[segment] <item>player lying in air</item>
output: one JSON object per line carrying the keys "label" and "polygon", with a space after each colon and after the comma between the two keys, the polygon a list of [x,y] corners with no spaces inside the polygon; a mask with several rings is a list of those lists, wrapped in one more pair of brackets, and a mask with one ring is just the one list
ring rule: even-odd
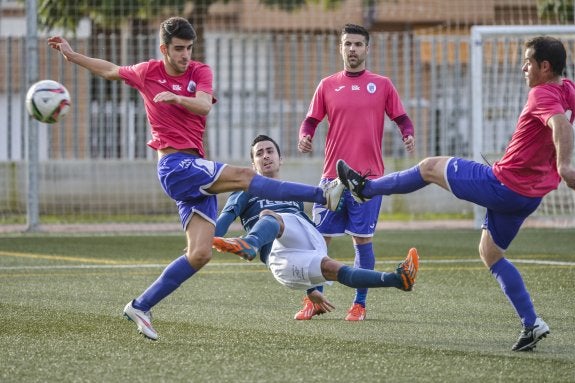
{"label": "player lying in air", "polygon": [[[252,261],[259,251],[261,261],[267,265],[278,282],[289,288],[307,290],[308,299],[312,302],[310,315],[305,319],[311,319],[312,316],[331,311],[334,307],[324,295],[314,287],[328,281],[336,281],[353,288],[394,287],[404,291],[412,291],[419,266],[419,260],[416,248],[410,249],[406,259],[400,263],[395,272],[382,272],[351,267],[328,257],[326,242],[303,211],[303,203],[291,201],[272,201],[251,195],[249,192],[236,192],[231,194],[217,221],[213,247],[219,251],[234,253],[247,260]],[[252,163],[256,172],[267,177],[278,178],[281,159],[279,147],[274,140],[266,136],[260,135],[253,142],[251,151]],[[248,234],[240,238],[223,238],[230,225],[239,216],[243,225]]]}

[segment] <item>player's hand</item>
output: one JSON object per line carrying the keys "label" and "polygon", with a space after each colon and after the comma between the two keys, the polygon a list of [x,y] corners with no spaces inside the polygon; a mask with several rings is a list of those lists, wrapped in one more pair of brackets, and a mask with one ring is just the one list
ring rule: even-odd
{"label": "player's hand", "polygon": [[154,102],[179,103],[179,96],[175,94],[168,91],[164,91],[157,94],[155,96],[153,100]]}
{"label": "player's hand", "polygon": [[414,152],[415,148],[415,141],[414,137],[410,135],[410,136],[405,137],[403,140],[404,145],[407,152],[410,153]]}
{"label": "player's hand", "polygon": [[53,36],[55,37],[50,37],[48,40],[48,45],[52,48],[61,52],[64,57],[68,60],[68,54],[74,53],[73,52],[73,51],[67,40],[63,38],[60,36]]}
{"label": "player's hand", "polygon": [[318,308],[324,311],[325,312],[331,312],[335,307],[320,291],[316,290],[315,290],[308,294],[308,297],[313,304]]}
{"label": "player's hand", "polygon": [[298,150],[302,153],[308,153],[312,151],[312,139],[310,135],[306,135],[299,139],[298,146]]}

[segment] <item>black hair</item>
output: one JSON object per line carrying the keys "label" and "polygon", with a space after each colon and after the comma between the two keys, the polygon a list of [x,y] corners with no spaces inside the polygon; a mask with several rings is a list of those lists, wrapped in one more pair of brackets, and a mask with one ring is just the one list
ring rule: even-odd
{"label": "black hair", "polygon": [[278,153],[278,156],[281,157],[281,152],[279,146],[275,140],[266,135],[258,135],[253,141],[250,148],[250,156],[253,161],[253,147],[258,143],[262,141],[269,141],[273,143]]}
{"label": "black hair", "polygon": [[194,41],[197,35],[193,27],[190,22],[186,19],[182,17],[170,17],[161,23],[160,28],[160,40],[162,45],[169,45],[174,37],[184,40],[190,40]]}
{"label": "black hair", "polygon": [[366,44],[367,45],[369,45],[370,35],[369,37],[369,32],[363,27],[359,25],[353,24],[348,24],[345,24],[341,32],[340,36],[343,36],[345,34],[358,34],[364,36]]}
{"label": "black hair", "polygon": [[525,49],[532,48],[533,50],[533,58],[539,65],[544,61],[548,61],[554,74],[558,76],[563,75],[566,67],[566,51],[562,42],[554,37],[546,36],[539,36],[528,40],[525,44]]}

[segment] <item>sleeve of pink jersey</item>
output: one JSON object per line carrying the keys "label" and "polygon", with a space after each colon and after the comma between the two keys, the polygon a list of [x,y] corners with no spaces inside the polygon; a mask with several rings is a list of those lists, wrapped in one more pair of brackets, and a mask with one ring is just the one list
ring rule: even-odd
{"label": "sleeve of pink jersey", "polygon": [[540,86],[532,88],[528,96],[528,105],[531,109],[531,113],[540,120],[542,124],[547,125],[547,121],[553,116],[559,114],[564,114],[565,111],[555,93],[549,89]]}
{"label": "sleeve of pink jersey", "polygon": [[147,70],[148,66],[148,62],[144,62],[129,66],[121,66],[119,70],[119,74],[123,79],[126,84],[137,89],[141,89],[143,86],[145,74]]}
{"label": "sleeve of pink jersey", "polygon": [[388,116],[392,120],[402,115],[406,114],[403,104],[398,93],[391,80],[387,79],[388,83],[387,85],[388,93],[388,97],[386,97],[386,102],[385,111]]}
{"label": "sleeve of pink jersey", "polygon": [[319,121],[323,120],[326,114],[325,105],[323,95],[323,81],[321,81],[316,89],[310,104],[306,117],[311,117]]}
{"label": "sleeve of pink jersey", "polygon": [[197,91],[201,91],[213,95],[213,74],[211,68],[207,65],[203,64],[197,68],[197,72],[195,77],[197,89]]}

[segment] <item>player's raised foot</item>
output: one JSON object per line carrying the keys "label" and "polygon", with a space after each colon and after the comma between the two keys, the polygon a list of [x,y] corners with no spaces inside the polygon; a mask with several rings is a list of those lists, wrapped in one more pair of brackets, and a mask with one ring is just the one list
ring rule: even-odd
{"label": "player's raised foot", "polygon": [[145,312],[137,309],[133,307],[133,300],[125,306],[123,313],[125,317],[129,320],[134,322],[137,326],[138,331],[146,337],[152,340],[157,340],[158,336],[157,332],[153,328],[151,323],[152,319],[151,311]]}
{"label": "player's raised foot", "polygon": [[366,315],[366,311],[365,307],[358,303],[354,303],[348,311],[347,315],[345,318],[346,321],[362,321],[365,319]]}
{"label": "player's raised foot", "polygon": [[533,326],[525,327],[522,331],[517,342],[512,346],[512,351],[532,351],[536,346],[537,342],[546,337],[550,332],[549,326],[540,318],[537,318]]}
{"label": "player's raised foot", "polygon": [[411,247],[405,260],[399,264],[396,270],[396,274],[400,277],[402,284],[401,290],[405,291],[411,291],[415,283],[417,274],[419,267],[419,258],[417,250]]}
{"label": "player's raised foot", "polygon": [[362,193],[365,186],[366,180],[366,176],[362,175],[356,171],[351,168],[343,159],[339,159],[336,164],[336,168],[339,179],[342,183],[350,192],[352,196],[356,201],[360,203],[368,201],[371,198],[366,198]]}
{"label": "player's raised foot", "polygon": [[248,261],[252,261],[256,257],[258,249],[250,244],[242,238],[235,238],[213,237],[213,248],[220,252],[226,252],[235,254]]}
{"label": "player's raised foot", "polygon": [[323,190],[324,197],[326,198],[326,203],[325,205],[327,209],[333,211],[338,211],[342,209],[343,203],[343,193],[345,188],[339,179],[335,179],[320,186]]}
{"label": "player's raised foot", "polygon": [[320,315],[326,312],[326,311],[319,307],[318,307],[306,296],[303,301],[303,308],[296,313],[294,317],[295,320],[311,320],[313,316]]}

